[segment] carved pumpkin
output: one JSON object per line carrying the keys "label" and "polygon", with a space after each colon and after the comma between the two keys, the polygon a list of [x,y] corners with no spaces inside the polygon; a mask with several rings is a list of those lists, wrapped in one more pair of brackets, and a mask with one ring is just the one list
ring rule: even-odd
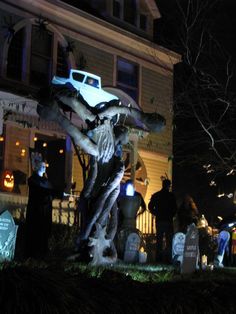
{"label": "carved pumpkin", "polygon": [[4,170],[3,172],[2,170],[1,176],[0,187],[1,185],[1,190],[11,192],[13,190],[14,186],[14,176],[12,172],[13,171],[8,170]]}

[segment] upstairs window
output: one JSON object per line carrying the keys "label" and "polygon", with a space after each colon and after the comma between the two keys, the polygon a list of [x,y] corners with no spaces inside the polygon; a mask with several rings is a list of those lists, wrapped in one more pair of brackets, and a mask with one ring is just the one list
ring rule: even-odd
{"label": "upstairs window", "polygon": [[68,77],[69,75],[69,71],[67,62],[65,54],[65,50],[58,42],[57,49],[57,62],[56,75],[59,76],[64,77]]}
{"label": "upstairs window", "polygon": [[112,16],[116,18],[124,21],[129,24],[134,26],[139,29],[146,32],[147,30],[148,20],[148,16],[146,11],[141,5],[140,1],[136,0],[113,0],[112,3]]}
{"label": "upstairs window", "polygon": [[138,100],[138,80],[139,76],[138,65],[127,60],[120,58],[118,58],[117,63],[117,87],[121,89],[129,95],[137,102]]}
{"label": "upstairs window", "polygon": [[[52,76],[54,73],[59,76],[67,77],[69,72],[68,62],[66,52],[60,43],[59,36],[55,33],[47,29],[42,30],[38,25],[31,24],[18,30],[14,35],[9,45],[7,56],[6,78],[12,79],[36,86],[40,87],[50,83]],[[55,46],[54,42],[58,43]],[[56,58],[52,59],[54,55]]]}
{"label": "upstairs window", "polygon": [[30,79],[30,83],[34,85],[41,86],[45,84],[45,83],[49,83],[51,75],[52,55],[52,47],[53,37],[51,32],[45,31],[41,32],[38,26],[32,26],[31,49],[31,56]]}
{"label": "upstairs window", "polygon": [[136,0],[125,0],[124,3],[124,21],[125,21],[133,25],[136,25],[137,21],[136,22],[137,11],[136,4]]}
{"label": "upstairs window", "polygon": [[119,18],[120,20],[121,16],[121,5],[119,1],[115,0],[113,0],[113,16]]}
{"label": "upstairs window", "polygon": [[139,19],[139,23],[140,29],[141,29],[145,31],[147,30],[147,16],[143,14],[140,14]]}
{"label": "upstairs window", "polygon": [[8,51],[7,70],[7,76],[10,78],[17,80],[21,80],[22,76],[23,53],[23,52],[25,33],[25,29],[21,29],[15,34],[10,43]]}

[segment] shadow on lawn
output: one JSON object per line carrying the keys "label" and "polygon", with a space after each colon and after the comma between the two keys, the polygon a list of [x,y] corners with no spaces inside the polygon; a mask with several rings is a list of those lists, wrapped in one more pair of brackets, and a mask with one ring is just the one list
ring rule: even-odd
{"label": "shadow on lawn", "polygon": [[0,314],[34,314],[101,313],[107,314],[126,313],[174,313],[178,314],[185,313],[236,313],[236,291],[235,287],[236,277],[236,269],[222,269],[211,271],[199,271],[191,275],[182,276],[170,267],[164,267],[160,265],[126,265],[121,263],[108,267],[90,267],[85,264],[65,261],[74,246],[75,230],[62,227],[54,226],[53,236],[51,240],[51,253],[47,261],[22,260],[20,252],[23,239],[23,225],[17,241],[16,261],[9,263],[0,263]]}

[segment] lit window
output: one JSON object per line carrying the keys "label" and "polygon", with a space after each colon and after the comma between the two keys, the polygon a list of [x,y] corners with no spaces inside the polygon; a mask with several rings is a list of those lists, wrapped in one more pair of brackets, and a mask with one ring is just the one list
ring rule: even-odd
{"label": "lit window", "polygon": [[47,169],[47,175],[50,181],[55,188],[60,190],[64,190],[65,186],[66,179],[65,175],[66,171],[66,140],[40,133],[36,133],[35,136],[38,140],[34,142],[34,152],[37,152],[41,154],[44,161],[45,161]]}

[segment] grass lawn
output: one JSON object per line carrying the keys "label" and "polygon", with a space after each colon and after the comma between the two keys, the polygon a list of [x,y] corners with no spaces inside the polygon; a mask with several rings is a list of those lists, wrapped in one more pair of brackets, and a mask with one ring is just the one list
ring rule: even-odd
{"label": "grass lawn", "polygon": [[0,277],[0,313],[14,313],[18,314],[39,313],[131,313],[236,313],[236,269],[227,268],[210,271],[198,271],[190,275],[181,275],[175,272],[172,267],[166,267],[162,265],[126,265],[122,263],[113,266],[101,267],[92,267],[81,263],[61,261],[40,262],[31,260],[21,263],[12,262],[1,264]]}
{"label": "grass lawn", "polygon": [[171,266],[161,265],[145,265],[141,264],[135,265],[128,265],[121,262],[105,267],[92,267],[85,264],[66,260],[73,250],[76,230],[57,225],[53,230],[53,235],[50,242],[51,255],[46,261],[24,260],[21,257],[23,238],[22,227],[18,235],[15,261],[0,263],[0,314],[43,314],[100,313],[105,314],[146,313],[150,314],[158,313],[175,314],[190,313],[236,313],[236,268],[227,268],[204,271],[198,271],[190,275],[182,275]]}

